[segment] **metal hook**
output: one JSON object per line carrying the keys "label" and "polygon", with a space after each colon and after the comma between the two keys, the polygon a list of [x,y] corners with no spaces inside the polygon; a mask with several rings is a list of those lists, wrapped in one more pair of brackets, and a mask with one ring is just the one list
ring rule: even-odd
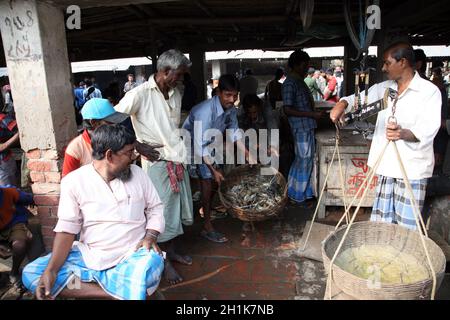
{"label": "metal hook", "polygon": [[336,140],[339,141],[340,141],[341,137],[340,136],[340,128],[337,123],[335,123],[336,133]]}
{"label": "metal hook", "polygon": [[392,116],[389,116],[387,121],[388,121],[389,124],[393,124],[397,125],[398,124],[397,120],[395,116],[391,115]]}

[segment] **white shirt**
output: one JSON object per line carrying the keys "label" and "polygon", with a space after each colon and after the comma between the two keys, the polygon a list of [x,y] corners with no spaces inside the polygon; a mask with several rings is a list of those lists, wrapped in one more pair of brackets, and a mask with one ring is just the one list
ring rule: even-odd
{"label": "white shirt", "polygon": [[102,98],[102,95],[100,90],[94,87],[94,91],[89,95],[88,96],[88,92],[89,88],[93,87],[92,85],[91,87],[87,88],[83,91],[83,96],[86,101],[91,99],[94,98]]}
{"label": "white shirt", "polygon": [[165,222],[163,214],[163,206],[156,190],[145,172],[135,165],[131,165],[131,177],[129,181],[124,182],[119,179],[110,180],[109,186],[97,172],[91,163],[71,172],[61,180],[61,192],[58,210],[58,223],[53,231],[75,234],[80,232],[80,241],[73,244],[81,251],[85,263],[88,268],[96,270],[104,270],[114,266],[133,252],[138,242],[144,238],[147,229],[152,229],[162,233],[165,226]]}
{"label": "white shirt", "polygon": [[168,91],[169,99],[165,99],[154,79],[154,75],[151,75],[148,81],[136,88],[128,92],[115,107],[116,111],[130,114],[132,122],[138,141],[145,143],[160,144],[165,146],[157,150],[159,151],[162,159],[169,161],[182,162],[186,162],[186,151],[179,129],[181,113],[181,100],[182,96],[177,88]]}
{"label": "white shirt", "polygon": [[[434,165],[433,140],[439,129],[441,120],[441,93],[435,85],[429,81],[424,79],[416,72],[408,87],[399,97],[396,107],[395,116],[399,125],[404,129],[409,129],[420,142],[407,142],[401,139],[396,142],[402,161],[405,167],[408,178],[414,180],[428,178],[432,176]],[[378,113],[375,131],[369,154],[368,165],[373,167],[387,141],[386,136],[386,126],[388,118],[392,113],[393,100],[388,97],[388,105],[386,109]],[[379,166],[376,173],[387,177],[403,178],[393,145],[389,145]],[[370,87],[368,94],[368,104],[383,98],[387,87],[398,91],[397,82],[389,80]],[[354,102],[354,95],[340,99],[347,101],[349,105],[346,112],[350,112]],[[361,101],[364,101],[364,93],[361,93]]]}

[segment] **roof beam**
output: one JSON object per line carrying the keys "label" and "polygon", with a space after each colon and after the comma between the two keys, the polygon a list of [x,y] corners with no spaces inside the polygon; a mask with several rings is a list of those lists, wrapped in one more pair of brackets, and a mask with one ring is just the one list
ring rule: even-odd
{"label": "roof beam", "polygon": [[195,5],[199,8],[210,17],[213,18],[214,18],[217,16],[211,12],[200,0],[196,0],[198,1],[194,1]]}
{"label": "roof beam", "polygon": [[133,6],[124,6],[121,8],[129,12],[137,17],[142,20],[144,20],[148,17],[146,15],[139,10],[137,9]]}
{"label": "roof beam", "polygon": [[[208,44],[207,42],[201,42],[197,41],[196,48],[205,51],[239,50],[250,49],[260,49],[271,50],[275,49],[280,50],[293,50],[299,47],[309,47],[314,46],[320,47],[339,46],[343,46],[346,40],[342,38],[338,39],[328,40],[311,39],[300,46],[290,47],[280,45],[280,39],[275,38],[271,39],[259,41],[240,41],[231,43],[228,41],[216,42],[212,44]],[[193,39],[184,39],[184,41],[179,43],[179,47],[186,50],[192,47]]]}
{"label": "roof beam", "polygon": [[[207,15],[211,18],[216,18],[218,17],[205,6],[200,0],[193,1],[195,2],[193,3],[199,8]],[[233,29],[236,33],[239,33],[241,31],[235,23],[232,23],[231,25]]]}
{"label": "roof beam", "polygon": [[[80,0],[75,3],[83,9],[88,8],[111,7],[115,6],[117,7],[121,7],[125,5],[134,4],[140,3],[141,4],[168,3],[166,2],[178,2],[183,0],[123,0]],[[74,0],[40,0],[48,3],[51,5],[63,8],[66,8],[71,5],[74,4]]]}
{"label": "roof beam", "polygon": [[148,6],[141,4],[136,5],[136,7],[144,12],[147,16],[152,18],[158,16],[159,14],[155,9],[151,8]]}
{"label": "roof beam", "polygon": [[147,25],[148,26],[154,29],[157,34],[158,34],[163,38],[167,39],[171,39],[171,37],[154,26],[153,27],[151,21],[153,20],[149,19],[154,17],[156,13],[152,10],[143,5],[131,5],[122,7],[124,9],[129,12],[133,14],[139,19],[145,21]]}
{"label": "roof beam", "polygon": [[[120,28],[135,27],[139,27],[147,23],[163,26],[169,26],[198,25],[219,25],[235,23],[244,24],[269,24],[286,21],[286,17],[284,16],[273,15],[271,16],[238,17],[228,17],[206,18],[199,19],[198,17],[190,18],[155,18],[138,21],[131,21],[120,24]],[[317,21],[341,21],[343,15],[339,14],[325,14],[315,19]],[[97,28],[92,30],[84,30],[85,32],[92,31],[111,30],[111,26],[106,25],[106,26]],[[299,22],[300,20],[299,15],[292,18]],[[83,30],[81,31],[76,31],[77,33],[82,34]]]}
{"label": "roof beam", "polygon": [[382,19],[387,22],[392,26],[402,26],[417,25],[424,21],[429,21],[438,14],[441,15],[446,12],[450,11],[447,0],[432,1],[426,0],[417,0],[413,1],[408,1],[407,5],[403,3],[392,9],[385,15]]}

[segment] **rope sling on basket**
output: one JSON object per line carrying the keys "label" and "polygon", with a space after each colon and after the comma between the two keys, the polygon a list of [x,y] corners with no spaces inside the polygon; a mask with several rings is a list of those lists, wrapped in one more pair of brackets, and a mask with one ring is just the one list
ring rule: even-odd
{"label": "rope sling on basket", "polygon": [[[432,278],[431,299],[434,301],[437,283],[436,273],[430,257],[429,251],[425,242],[425,236],[429,242],[427,231],[414,196],[412,188],[410,183],[395,141],[388,141],[383,148],[374,165],[370,170],[368,174],[349,204],[345,204],[345,188],[343,180],[342,167],[340,160],[339,145],[339,129],[336,125],[336,140],[335,147],[331,161],[327,171],[323,187],[320,194],[317,205],[304,245],[303,250],[305,249],[320,205],[332,164],[337,152],[341,176],[341,186],[343,193],[343,198],[345,211],[335,228],[335,233],[344,219],[346,219],[347,225],[345,228],[345,232],[329,264],[327,282],[328,294],[330,301],[332,298],[332,291],[331,293],[333,274],[333,265],[347,237],[358,212],[366,196],[368,189],[363,187],[368,183],[371,183],[384,155],[386,150],[390,144],[392,144],[397,158],[406,188],[410,196],[410,200],[413,207],[413,212],[419,235],[420,241],[425,253],[426,259]],[[395,112],[398,96],[396,94],[392,108],[392,115],[388,118],[388,122],[396,124]],[[350,220],[348,215],[351,208],[355,202],[361,191],[363,191],[358,204]]]}

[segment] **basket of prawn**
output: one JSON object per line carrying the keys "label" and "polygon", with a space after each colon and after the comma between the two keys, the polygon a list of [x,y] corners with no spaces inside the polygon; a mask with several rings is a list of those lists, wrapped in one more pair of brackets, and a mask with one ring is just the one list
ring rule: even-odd
{"label": "basket of prawn", "polygon": [[276,216],[282,212],[288,201],[287,192],[287,184],[285,179],[282,174],[277,171],[269,175],[261,175],[261,165],[242,165],[230,171],[225,177],[219,188],[219,198],[222,203],[234,217],[244,221],[252,222],[255,221],[262,221]]}

